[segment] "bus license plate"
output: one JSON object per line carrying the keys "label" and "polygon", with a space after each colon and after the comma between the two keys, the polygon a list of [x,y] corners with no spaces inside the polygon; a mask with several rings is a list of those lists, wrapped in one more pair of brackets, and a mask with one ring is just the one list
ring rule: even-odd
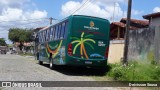
{"label": "bus license plate", "polygon": [[92,64],[92,62],[90,61],[85,61],[85,64]]}

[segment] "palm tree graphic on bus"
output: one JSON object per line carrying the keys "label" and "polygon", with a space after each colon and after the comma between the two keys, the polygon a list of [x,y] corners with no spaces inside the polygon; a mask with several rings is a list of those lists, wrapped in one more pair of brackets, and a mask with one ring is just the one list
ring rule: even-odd
{"label": "palm tree graphic on bus", "polygon": [[82,32],[81,37],[82,38],[75,37],[71,37],[71,39],[76,39],[70,43],[73,44],[75,44],[76,42],[76,44],[73,50],[73,54],[75,54],[77,47],[80,46],[80,50],[81,58],[85,58],[83,57],[84,55],[86,59],[89,59],[84,45],[85,44],[89,46],[93,49],[95,48],[88,42],[96,43],[94,40],[89,38],[90,37],[94,35],[90,34],[89,34],[85,36],[84,37],[84,32]]}

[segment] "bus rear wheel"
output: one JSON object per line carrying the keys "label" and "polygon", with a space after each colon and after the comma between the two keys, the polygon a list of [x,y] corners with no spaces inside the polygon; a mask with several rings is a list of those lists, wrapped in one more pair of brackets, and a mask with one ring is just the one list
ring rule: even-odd
{"label": "bus rear wheel", "polygon": [[43,61],[38,60],[38,62],[41,66],[43,63]]}

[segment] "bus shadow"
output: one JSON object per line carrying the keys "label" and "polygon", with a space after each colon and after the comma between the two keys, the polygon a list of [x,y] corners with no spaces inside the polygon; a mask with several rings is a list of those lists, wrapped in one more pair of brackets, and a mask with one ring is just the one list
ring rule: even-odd
{"label": "bus shadow", "polygon": [[[102,76],[106,75],[106,73],[111,69],[110,65],[109,67],[108,65],[106,70],[97,69],[93,68],[82,67],[70,66],[56,66],[54,70],[63,74],[73,76]],[[42,66],[49,68],[49,64],[43,64]]]}

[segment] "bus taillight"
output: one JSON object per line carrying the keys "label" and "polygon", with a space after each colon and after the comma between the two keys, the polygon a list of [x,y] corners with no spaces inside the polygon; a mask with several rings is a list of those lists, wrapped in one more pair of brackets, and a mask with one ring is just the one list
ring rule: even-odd
{"label": "bus taillight", "polygon": [[110,47],[107,47],[105,53],[105,58],[108,58],[109,48]]}
{"label": "bus taillight", "polygon": [[68,44],[68,55],[72,56],[72,44]]}

